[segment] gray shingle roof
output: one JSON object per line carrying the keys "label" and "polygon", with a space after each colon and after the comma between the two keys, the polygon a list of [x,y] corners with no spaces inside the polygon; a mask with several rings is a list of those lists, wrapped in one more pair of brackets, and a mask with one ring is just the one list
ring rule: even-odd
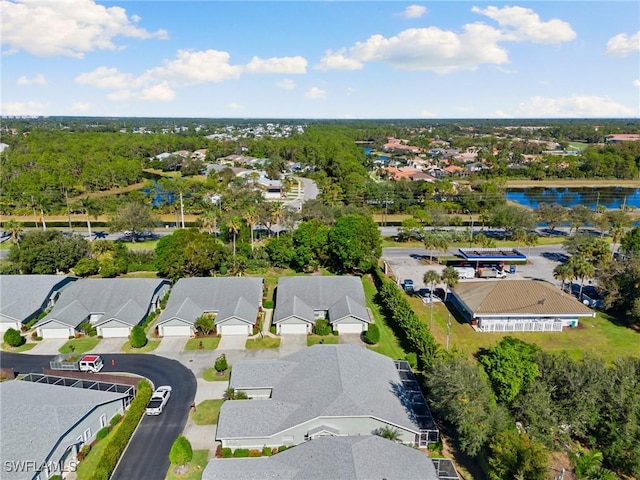
{"label": "gray shingle roof", "polygon": [[329,315],[330,323],[333,323],[345,317],[350,316],[360,319],[364,322],[371,323],[371,319],[369,317],[367,309],[361,304],[355,301],[350,296],[346,295],[329,308]]}
{"label": "gray shingle roof", "polygon": [[[56,442],[73,426],[82,419],[97,405],[124,397],[124,394],[14,380],[0,383],[0,429],[2,433],[2,447],[0,451],[0,459],[3,466],[5,461],[31,460],[40,463],[56,448]],[[3,470],[2,479],[31,479],[34,475],[34,471],[11,475]],[[25,416],[19,412],[28,412]]]}
{"label": "gray shingle roof", "polygon": [[350,437],[322,437],[304,443],[270,457],[243,459],[214,459],[210,460],[202,475],[202,480],[226,480],[230,478],[240,478],[244,480],[371,480],[376,479],[399,480],[437,480],[438,476],[432,461],[426,454],[409,447],[397,444],[376,436],[352,436]]}
{"label": "gray shingle roof", "polygon": [[135,300],[131,299],[124,304],[116,307],[102,316],[98,322],[95,322],[95,327],[114,319],[121,321],[123,323],[133,326],[138,325],[140,321],[147,314],[147,309],[139,305]]}
{"label": "gray shingle roof", "polygon": [[[39,326],[51,320],[56,320],[75,328],[87,318],[86,312],[97,314],[113,313],[120,311],[123,317],[112,317],[135,326],[142,321],[155,295],[164,284],[168,284],[167,280],[159,279],[115,278],[113,279],[82,279],[75,282],[64,289],[52,311],[36,325]],[[134,318],[135,308],[131,306],[124,308],[126,304],[133,300],[141,308],[142,312],[138,318]]]}
{"label": "gray shingle roof", "polygon": [[[295,277],[281,277],[278,282],[276,298],[276,306],[272,322],[277,323],[294,314],[299,316],[308,314],[308,310],[327,310],[331,315],[331,308],[335,306],[333,311],[342,318],[350,313],[360,317],[364,311],[363,321],[368,321],[368,315],[365,307],[366,303],[364,292],[360,278],[353,276],[297,276]],[[295,297],[299,299],[300,304],[291,301]],[[349,297],[349,302],[344,301],[345,296]],[[330,321],[334,320],[330,317]]]}
{"label": "gray shingle roof", "polygon": [[297,317],[311,323],[315,324],[314,310],[298,297],[294,295],[281,303],[279,302],[276,309],[273,321],[274,325],[290,317]]}
{"label": "gray shingle roof", "polygon": [[258,308],[262,298],[263,279],[258,277],[193,277],[178,280],[172,290],[166,307],[156,324],[161,324],[173,318],[178,318],[190,323],[205,312],[218,312],[232,305],[236,305],[241,297],[255,310],[255,314],[249,315],[248,309],[242,307],[243,314],[250,316],[246,319],[251,323],[255,323]]}
{"label": "gray shingle roof", "polygon": [[63,287],[65,283],[75,280],[75,278],[66,276],[54,275],[0,275],[0,319],[4,317],[22,322],[23,320],[28,319],[38,312],[47,302],[51,294],[56,290]]}
{"label": "gray shingle roof", "polygon": [[216,317],[214,322],[216,325],[225,321],[231,318],[237,318],[253,325],[256,321],[258,312],[258,305],[253,305],[247,301],[244,297],[240,297],[235,301],[221,308]]}
{"label": "gray shingle roof", "polygon": [[243,361],[235,363],[229,385],[234,388],[272,388],[271,399],[261,400],[225,402],[222,406],[217,431],[217,438],[239,438],[271,436],[309,420],[320,417],[337,416],[341,417],[360,416],[375,417],[417,433],[421,428],[414,422],[412,409],[403,398],[405,391],[393,361],[389,358],[362,348],[350,345],[316,345],[287,356],[280,360],[266,361]]}

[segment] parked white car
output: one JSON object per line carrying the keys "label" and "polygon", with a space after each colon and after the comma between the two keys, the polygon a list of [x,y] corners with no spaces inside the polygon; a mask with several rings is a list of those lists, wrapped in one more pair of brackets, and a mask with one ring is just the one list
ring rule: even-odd
{"label": "parked white car", "polygon": [[171,386],[160,386],[154,391],[150,400],[146,408],[146,415],[159,415],[161,414],[169,399],[171,394],[172,388]]}

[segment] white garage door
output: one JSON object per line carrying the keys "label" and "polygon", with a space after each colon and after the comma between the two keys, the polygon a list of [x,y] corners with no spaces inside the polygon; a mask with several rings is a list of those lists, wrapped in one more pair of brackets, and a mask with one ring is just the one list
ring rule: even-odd
{"label": "white garage door", "polygon": [[186,325],[181,325],[177,326],[161,326],[161,336],[183,336],[188,337],[192,335],[192,331],[190,326]]}
{"label": "white garage door", "polygon": [[249,335],[250,333],[248,325],[219,325],[218,330],[221,335]]}
{"label": "white garage door", "polygon": [[47,329],[43,328],[41,331],[41,335],[43,339],[62,339],[70,337],[70,329],[56,328],[58,329]]}
{"label": "white garage door", "polygon": [[117,338],[115,337],[125,338],[130,335],[130,331],[129,327],[104,327],[99,329],[98,334],[106,338]]}
{"label": "white garage door", "polygon": [[280,334],[307,334],[307,324],[280,324]]}
{"label": "white garage door", "polygon": [[363,330],[364,324],[362,323],[358,323],[360,324],[338,324],[334,326],[336,326],[339,333],[341,334],[346,333],[344,334],[353,333],[361,333]]}

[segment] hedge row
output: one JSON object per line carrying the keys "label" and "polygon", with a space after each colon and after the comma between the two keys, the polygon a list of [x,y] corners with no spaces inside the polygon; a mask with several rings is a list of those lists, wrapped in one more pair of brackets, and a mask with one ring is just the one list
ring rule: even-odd
{"label": "hedge row", "polygon": [[411,307],[404,292],[391,280],[384,275],[380,268],[375,268],[373,272],[382,305],[396,330],[400,330],[407,341],[411,351],[416,353],[419,367],[423,369],[429,369],[435,360],[438,349],[438,345],[426,324],[420,320]]}
{"label": "hedge row", "polygon": [[152,388],[150,383],[144,379],[137,384],[137,394],[125,415],[120,426],[114,434],[109,440],[109,443],[105,446],[103,454],[98,463],[95,470],[89,480],[108,480],[112,474],[118,462],[144,413],[152,394]]}

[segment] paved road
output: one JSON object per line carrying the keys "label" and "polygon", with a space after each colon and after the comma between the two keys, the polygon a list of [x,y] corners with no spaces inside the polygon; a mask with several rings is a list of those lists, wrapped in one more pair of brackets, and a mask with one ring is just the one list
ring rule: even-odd
{"label": "paved road", "polygon": [[[171,385],[173,389],[172,395],[163,414],[157,417],[145,416],[142,420],[111,479],[118,480],[129,480],[133,479],[156,480],[164,479],[170,465],[168,455],[172,444],[176,437],[183,432],[189,412],[191,402],[195,399],[196,387],[196,380],[192,372],[177,361],[153,355],[136,355],[115,354],[103,356],[105,373],[124,372],[135,374],[148,378],[155,386],[164,385]],[[13,367],[16,373],[41,372],[43,367],[47,367],[52,356],[14,354],[3,352],[0,356],[0,366],[5,367]],[[111,361],[115,359],[115,366],[111,366]]]}

